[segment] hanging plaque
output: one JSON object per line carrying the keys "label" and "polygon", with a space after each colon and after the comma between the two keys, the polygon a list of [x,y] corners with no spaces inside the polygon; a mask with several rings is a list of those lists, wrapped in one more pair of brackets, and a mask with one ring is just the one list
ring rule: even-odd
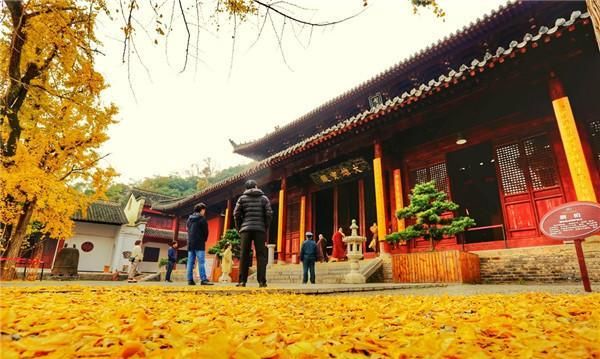
{"label": "hanging plaque", "polygon": [[321,185],[336,183],[361,175],[369,171],[370,167],[368,162],[362,158],[356,158],[358,159],[349,160],[322,170],[309,174],[314,183]]}

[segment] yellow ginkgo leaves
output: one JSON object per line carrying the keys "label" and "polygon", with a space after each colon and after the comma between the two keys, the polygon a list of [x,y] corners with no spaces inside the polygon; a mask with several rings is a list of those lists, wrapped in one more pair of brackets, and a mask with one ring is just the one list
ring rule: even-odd
{"label": "yellow ginkgo leaves", "polygon": [[558,295],[538,294],[425,297],[421,296],[310,296],[242,291],[238,294],[206,294],[201,290],[183,290],[175,292],[163,287],[71,287],[67,290],[22,288],[2,288],[2,300],[0,308],[2,358],[28,358],[40,356],[51,358],[80,357],[233,358],[345,358],[369,356],[376,358],[437,357],[447,358],[532,357],[600,358],[600,295]]}

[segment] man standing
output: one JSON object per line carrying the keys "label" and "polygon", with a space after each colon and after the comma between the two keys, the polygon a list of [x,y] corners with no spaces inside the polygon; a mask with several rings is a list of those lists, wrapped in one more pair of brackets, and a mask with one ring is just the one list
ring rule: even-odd
{"label": "man standing", "polygon": [[271,208],[269,199],[264,195],[263,191],[257,188],[257,183],[253,180],[248,180],[245,184],[246,189],[243,194],[238,200],[233,213],[236,228],[240,234],[241,238],[240,268],[239,281],[238,286],[242,287],[246,285],[249,267],[252,259],[250,253],[252,242],[254,242],[254,247],[257,259],[257,278],[260,287],[267,287],[266,278],[267,250],[265,245],[265,241],[267,229],[271,221],[273,212]]}
{"label": "man standing", "polygon": [[192,215],[190,215],[187,221],[188,239],[188,248],[187,271],[188,285],[196,285],[193,279],[193,268],[197,257],[198,261],[198,268],[201,281],[201,285],[213,285],[208,280],[205,268],[205,246],[208,236],[208,224],[205,216],[206,206],[203,202],[194,207],[194,211]]}
{"label": "man standing", "polygon": [[177,252],[178,244],[175,240],[174,243],[173,241],[168,249],[168,259],[166,271],[166,279],[165,277],[166,282],[172,282],[171,279],[171,274],[177,260]]}
{"label": "man standing", "polygon": [[310,271],[310,280],[311,284],[315,284],[316,281],[315,276],[315,263],[317,259],[318,251],[317,245],[314,241],[312,232],[306,232],[305,236],[306,240],[302,244],[300,254],[300,260],[303,264],[303,284],[307,284],[308,280],[308,275]]}

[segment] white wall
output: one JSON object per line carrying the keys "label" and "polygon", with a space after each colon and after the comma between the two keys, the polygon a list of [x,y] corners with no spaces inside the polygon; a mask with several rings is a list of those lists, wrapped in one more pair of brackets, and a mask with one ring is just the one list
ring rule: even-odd
{"label": "white wall", "polygon": [[123,256],[123,252],[132,250],[136,240],[142,240],[145,224],[139,224],[138,226],[122,225],[117,235],[112,260],[111,271],[117,270],[127,272],[130,264],[129,260]]}
{"label": "white wall", "polygon": [[[160,250],[158,259],[164,258],[168,258],[168,251],[169,245],[162,243],[148,242],[143,244],[142,248],[147,247],[159,248]],[[158,267],[159,262],[148,262],[144,261],[139,265],[138,270],[142,272],[157,272],[159,269],[159,265]]]}
{"label": "white wall", "polygon": [[[74,236],[66,241],[69,247],[75,244],[80,253],[78,271],[94,271],[101,272],[106,265],[111,266],[113,255],[115,242],[115,238],[121,226],[81,222],[75,222]],[[94,245],[93,249],[89,252],[84,252],[81,248],[82,244],[89,241]]]}

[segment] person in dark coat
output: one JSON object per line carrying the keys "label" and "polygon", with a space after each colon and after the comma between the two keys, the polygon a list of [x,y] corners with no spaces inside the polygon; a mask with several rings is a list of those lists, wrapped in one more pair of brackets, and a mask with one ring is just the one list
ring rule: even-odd
{"label": "person in dark coat", "polygon": [[175,240],[174,243],[173,241],[168,249],[168,258],[166,272],[166,276],[165,278],[166,282],[172,282],[171,277],[172,271],[176,263],[177,259],[177,250],[178,244]]}
{"label": "person in dark coat", "polygon": [[321,234],[319,234],[317,243],[318,256],[318,260],[321,262],[328,262],[327,245],[327,239]]}
{"label": "person in dark coat", "polygon": [[197,257],[198,261],[198,267],[201,285],[213,285],[208,280],[205,268],[205,246],[208,236],[208,223],[205,217],[206,206],[203,202],[194,207],[194,211],[192,215],[190,215],[187,221],[188,239],[187,279],[189,285],[194,285],[196,284],[193,279],[193,268]]}
{"label": "person in dark coat", "polygon": [[315,263],[317,259],[318,252],[318,248],[313,238],[313,234],[310,232],[306,232],[305,236],[306,240],[302,244],[300,254],[300,260],[303,264],[303,284],[307,284],[308,280],[308,274],[310,270],[310,282],[315,285]]}
{"label": "person in dark coat", "polygon": [[233,213],[235,226],[239,233],[241,238],[240,269],[238,286],[245,286],[247,281],[249,267],[252,259],[250,253],[252,242],[254,242],[254,247],[257,259],[257,278],[260,287],[267,287],[266,278],[267,250],[265,244],[267,229],[271,221],[273,213],[271,207],[269,199],[264,195],[263,191],[257,188],[257,183],[253,180],[248,180],[245,184],[246,189],[237,202]]}

